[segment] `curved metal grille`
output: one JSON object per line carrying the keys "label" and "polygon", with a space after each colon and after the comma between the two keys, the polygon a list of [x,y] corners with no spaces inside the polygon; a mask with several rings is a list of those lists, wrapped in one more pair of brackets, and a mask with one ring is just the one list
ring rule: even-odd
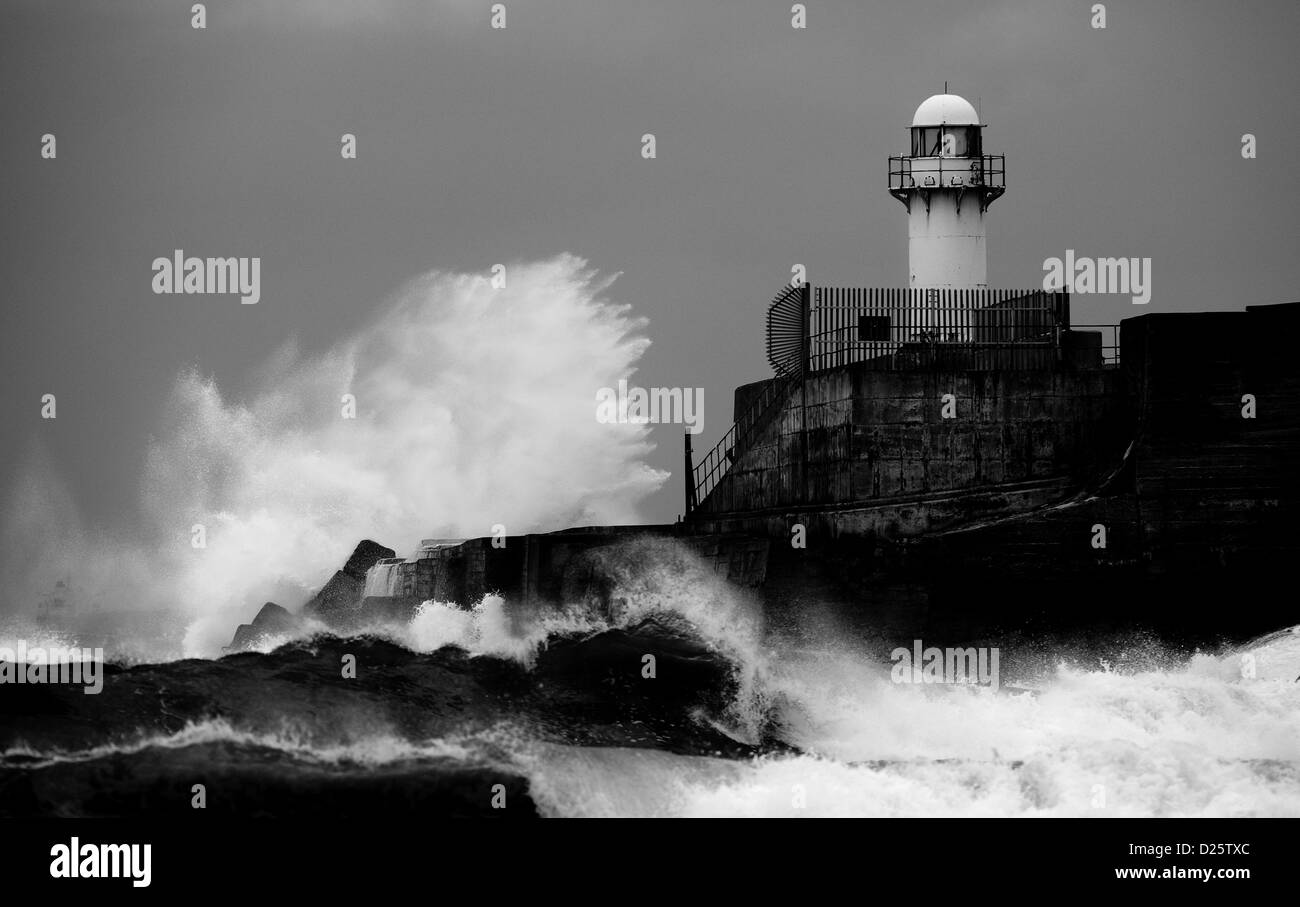
{"label": "curved metal grille", "polygon": [[766,338],[767,358],[777,375],[796,376],[802,372],[804,361],[804,347],[805,315],[803,303],[804,286],[791,284],[786,287],[774,298],[767,311]]}

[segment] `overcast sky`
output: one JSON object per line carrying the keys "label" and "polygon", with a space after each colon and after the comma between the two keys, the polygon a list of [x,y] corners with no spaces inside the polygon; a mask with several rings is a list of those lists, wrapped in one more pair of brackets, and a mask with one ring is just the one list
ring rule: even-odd
{"label": "overcast sky", "polygon": [[[4,2],[0,9],[4,393],[0,461],[6,480],[37,433],[91,520],[107,523],[134,508],[144,448],[177,371],[195,365],[236,400],[268,356],[291,335],[310,353],[363,326],[398,286],[426,270],[485,271],[494,263],[573,252],[604,273],[623,272],[608,294],[650,321],[638,384],[705,388],[707,427],[696,447],[710,446],[727,426],[734,386],[769,375],[762,340],[764,305],[802,262],[814,283],[899,287],[907,282],[906,212],[886,193],[887,156],[905,152],[911,112],[945,83],[980,108],[987,152],[1007,155],[1007,190],[987,218],[990,285],[1037,287],[1045,258],[1064,254],[1151,257],[1153,301],[1138,311],[1126,297],[1076,298],[1075,321],[1111,322],[1143,312],[1224,309],[1300,299],[1300,199],[1299,5],[1292,0],[1108,2],[1106,29],[1091,28],[1091,2],[808,2],[807,30],[791,29],[790,2],[508,1],[508,28],[489,28],[490,2],[209,2],[207,30],[190,28],[190,2]],[[179,247],[203,255],[257,255],[263,259],[261,303],[152,295],[149,262]],[[666,521],[681,511],[681,428],[658,427],[652,465],[675,472],[646,517]],[[38,400],[59,395],[58,425],[41,425]],[[339,135],[358,135],[358,160],[340,159]],[[40,137],[57,134],[57,160],[40,159]],[[1258,135],[1258,160],[1241,158],[1241,136]],[[657,160],[640,158],[642,134],[656,134]]]}

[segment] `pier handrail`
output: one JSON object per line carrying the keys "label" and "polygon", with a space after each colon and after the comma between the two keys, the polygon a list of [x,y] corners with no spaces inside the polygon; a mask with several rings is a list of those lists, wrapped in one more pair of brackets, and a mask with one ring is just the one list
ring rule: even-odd
{"label": "pier handrail", "polygon": [[[749,404],[739,420],[731,426],[720,441],[692,468],[687,480],[692,485],[688,490],[687,514],[694,512],[727,473],[734,462],[749,448],[762,421],[771,408],[786,397],[790,389],[797,381],[797,374],[784,374],[764,383],[757,395]],[[687,448],[689,457],[689,434]]]}
{"label": "pier handrail", "polygon": [[790,388],[806,372],[809,351],[808,316],[812,288],[803,282],[787,284],[774,298],[768,307],[766,317],[766,343],[767,357],[777,377],[765,383],[723,437],[697,464],[693,463],[689,433],[686,438],[687,493],[686,510],[688,515],[695,511],[726,474],[731,466],[749,447],[770,409],[787,395]]}

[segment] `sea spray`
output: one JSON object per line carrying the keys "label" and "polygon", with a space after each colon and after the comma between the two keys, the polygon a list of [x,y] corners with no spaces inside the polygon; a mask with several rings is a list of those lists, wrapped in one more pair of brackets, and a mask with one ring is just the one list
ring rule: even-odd
{"label": "sea spray", "polygon": [[[643,462],[650,449],[647,425],[601,425],[591,417],[592,393],[629,375],[647,347],[643,322],[605,297],[612,279],[599,277],[580,259],[566,255],[546,261],[514,264],[508,287],[495,287],[486,275],[432,273],[412,281],[349,338],[323,354],[302,354],[289,342],[266,365],[251,391],[237,398],[197,370],[177,377],[144,464],[138,520],[110,528],[87,528],[65,483],[36,450],[12,488],[3,537],[6,609],[20,609],[55,577],[71,573],[110,610],[131,608],[184,615],[190,627],[181,646],[159,657],[217,656],[243,612],[269,599],[294,608],[321,584],[358,538],[377,538],[391,545],[433,534],[472,537],[503,523],[512,534],[575,524],[638,522],[638,505],[667,478]],[[339,400],[348,393],[355,402],[355,418],[341,418]]]}

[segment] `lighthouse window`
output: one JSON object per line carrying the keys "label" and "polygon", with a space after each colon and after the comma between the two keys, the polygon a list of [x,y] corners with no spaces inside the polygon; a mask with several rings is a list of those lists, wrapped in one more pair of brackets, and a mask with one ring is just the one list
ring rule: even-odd
{"label": "lighthouse window", "polygon": [[936,126],[934,127],[916,127],[912,128],[912,156],[978,156],[980,152],[980,132],[977,126]]}
{"label": "lighthouse window", "polygon": [[927,127],[923,128],[913,128],[912,133],[912,156],[930,156],[937,155],[940,144],[940,131],[938,127]]}

